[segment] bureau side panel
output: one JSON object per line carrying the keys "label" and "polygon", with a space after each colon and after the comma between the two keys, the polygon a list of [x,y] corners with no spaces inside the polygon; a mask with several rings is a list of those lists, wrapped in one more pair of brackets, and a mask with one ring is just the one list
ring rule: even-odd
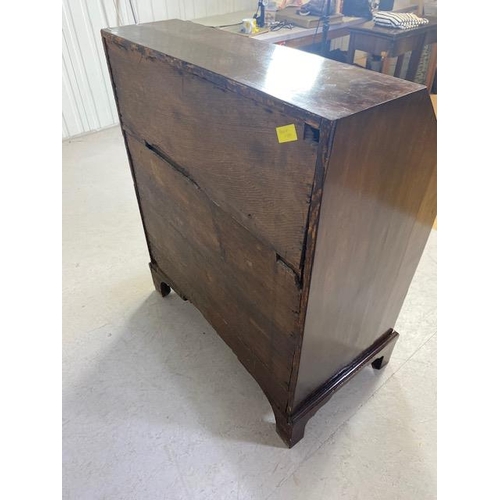
{"label": "bureau side panel", "polygon": [[436,120],[426,89],[342,120],[337,125],[325,182],[321,208],[297,385],[294,402],[295,407],[332,377],[349,364],[378,338],[394,326],[436,216]]}
{"label": "bureau side panel", "polygon": [[[267,107],[237,93],[229,91],[174,65],[173,61],[144,47],[138,46],[121,39],[106,42],[123,127],[156,148],[177,165],[219,206],[270,247],[300,275],[305,235],[318,147],[318,143],[306,137],[304,121],[271,107]],[[279,141],[276,128],[288,125],[297,132],[294,140]]]}
{"label": "bureau side panel", "polygon": [[170,284],[197,307],[218,333],[235,352],[246,367],[259,383],[273,404],[283,409],[286,403],[294,353],[298,340],[298,314],[300,291],[293,272],[276,257],[275,252],[261,242],[250,232],[212,202],[205,192],[183,173],[145,145],[144,141],[126,134],[134,174],[153,265],[166,275]]}

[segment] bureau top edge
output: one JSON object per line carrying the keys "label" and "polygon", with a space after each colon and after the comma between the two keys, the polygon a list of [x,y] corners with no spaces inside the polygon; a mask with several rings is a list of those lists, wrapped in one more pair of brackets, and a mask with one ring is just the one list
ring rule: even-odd
{"label": "bureau top edge", "polygon": [[234,82],[237,86],[269,95],[287,105],[304,111],[308,114],[333,121],[424,89],[421,85],[335,61],[313,54],[282,46],[274,45],[239,35],[200,25],[193,22],[174,19],[101,30],[102,36],[109,41],[120,39],[182,63],[184,68],[191,68],[194,74],[198,69]]}

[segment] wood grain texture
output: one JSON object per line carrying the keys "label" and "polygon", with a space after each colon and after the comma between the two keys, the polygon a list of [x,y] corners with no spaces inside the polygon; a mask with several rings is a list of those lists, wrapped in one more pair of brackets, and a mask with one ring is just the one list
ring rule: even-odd
{"label": "wood grain texture", "polygon": [[129,50],[140,51],[147,57],[169,62],[180,69],[185,69],[214,83],[222,88],[231,89],[264,105],[282,109],[291,114],[297,114],[306,120],[313,121],[323,117],[329,120],[336,120],[419,90],[419,85],[341,63],[315,55],[239,36],[193,23],[173,20],[109,29],[102,32],[104,38],[121,44]]}
{"label": "wood grain texture", "polygon": [[[305,122],[271,108],[259,107],[253,102],[157,60],[145,57],[140,52],[130,51],[111,43],[109,50],[123,126],[155,147],[167,157],[173,159],[185,172],[215,203],[268,244],[299,274],[317,152],[317,142],[303,140]],[[278,143],[276,127],[291,124],[295,127],[300,140],[286,143]],[[163,94],[168,95],[168,99],[158,99]]]}
{"label": "wood grain texture", "polygon": [[[151,261],[150,266],[156,289],[165,296],[171,288],[183,298],[193,302],[263,389],[275,413],[277,431],[289,447],[302,438],[307,421],[330,396],[368,363],[379,369],[387,362],[398,335],[392,330],[428,235],[435,213],[435,119],[425,87],[364,70],[357,70],[290,49],[274,48],[189,23],[175,21],[102,32]],[[289,79],[288,63],[297,56],[303,71],[314,68],[301,84]],[[279,144],[275,127],[293,123],[298,133],[297,141]]]}
{"label": "wood grain texture", "polygon": [[295,406],[327,380],[334,373],[346,366],[360,351],[364,351],[378,338],[394,326],[435,217],[436,123],[428,95],[425,90],[342,120],[337,125],[333,147],[324,187],[317,241],[295,400]]}
{"label": "wood grain texture", "polygon": [[127,138],[143,213],[145,228],[155,265],[168,274],[169,283],[196,306],[225,340],[251,345],[253,353],[267,371],[267,378],[279,384],[281,392],[269,390],[274,402],[284,405],[283,395],[287,394],[291,368],[291,361],[299,333],[298,324],[299,292],[295,274],[277,258],[276,254],[220,208],[189,178],[128,133]]}
{"label": "wood grain texture", "polygon": [[395,330],[391,329],[376,340],[369,348],[362,352],[341,370],[336,372],[316,390],[310,393],[307,398],[300,403],[286,419],[276,411],[277,431],[284,441],[290,446],[296,444],[304,435],[305,427],[310,418],[339,390],[362,369],[370,363],[374,369],[379,370],[388,363],[399,335]]}

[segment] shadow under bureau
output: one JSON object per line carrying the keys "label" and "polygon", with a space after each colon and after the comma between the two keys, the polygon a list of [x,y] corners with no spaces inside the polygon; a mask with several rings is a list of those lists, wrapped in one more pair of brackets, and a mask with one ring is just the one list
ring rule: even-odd
{"label": "shadow under bureau", "polygon": [[172,289],[197,307],[260,385],[275,412],[277,432],[290,447],[302,438],[307,420],[345,383],[367,364],[379,369],[388,361],[398,335],[393,329],[432,226],[436,210],[436,120],[426,87],[288,48],[275,46],[178,19],[102,30],[102,36],[150,256],[150,267],[156,289],[165,296]]}

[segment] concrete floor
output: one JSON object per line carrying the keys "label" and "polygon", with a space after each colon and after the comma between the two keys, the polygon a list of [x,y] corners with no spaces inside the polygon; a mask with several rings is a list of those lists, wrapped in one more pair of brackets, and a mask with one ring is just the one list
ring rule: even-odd
{"label": "concrete floor", "polygon": [[396,327],[401,336],[389,365],[379,372],[367,367],[309,421],[304,439],[289,451],[275,432],[272,410],[256,383],[194,307],[173,294],[164,299],[154,290],[147,265],[149,260],[120,130],[116,127],[63,144],[63,268],[64,278],[63,289],[63,498],[75,500],[118,499],[125,500],[288,499],[373,499],[423,500],[436,498],[436,231],[432,232]]}

